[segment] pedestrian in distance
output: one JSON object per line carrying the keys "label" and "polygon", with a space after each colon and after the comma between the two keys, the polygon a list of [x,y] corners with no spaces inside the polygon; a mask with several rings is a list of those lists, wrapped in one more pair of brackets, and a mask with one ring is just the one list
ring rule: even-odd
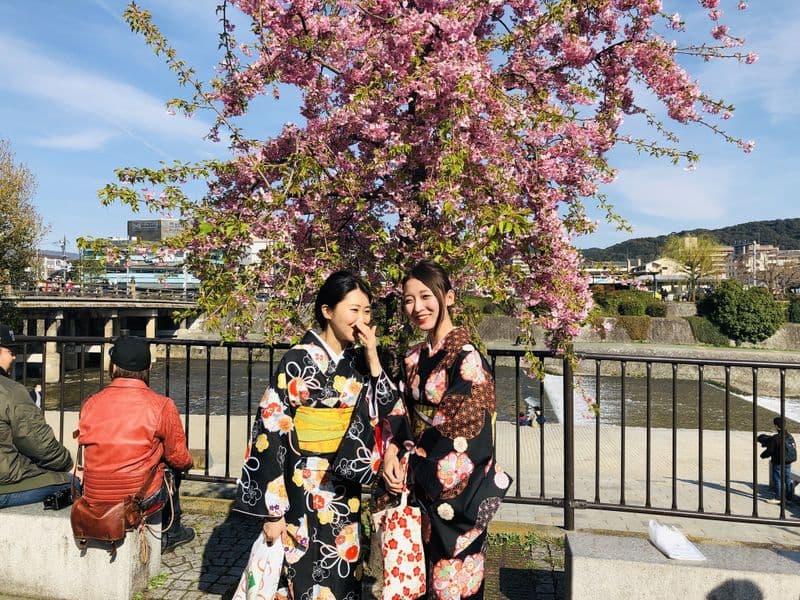
{"label": "pedestrian in distance", "polygon": [[384,456],[384,478],[387,489],[396,494],[401,492],[405,476],[400,458],[408,451],[408,485],[415,501],[422,509],[422,529],[429,595],[433,598],[457,598],[475,600],[483,597],[486,534],[489,522],[497,510],[511,482],[510,477],[496,464],[493,449],[493,425],[495,410],[494,382],[489,364],[466,329],[454,325],[449,312],[456,296],[445,270],[433,261],[421,261],[403,279],[402,305],[405,316],[426,338],[406,351],[402,363],[402,392],[410,420],[411,431],[397,430]]}
{"label": "pedestrian in distance", "polygon": [[766,499],[767,503],[779,504],[783,493],[788,502],[794,499],[794,486],[791,476],[791,464],[795,462],[797,458],[796,444],[794,438],[785,428],[785,421],[780,416],[776,416],[773,421],[777,432],[773,435],[761,434],[756,438],[761,446],[765,448],[759,457],[770,459],[770,490],[774,493],[773,497]]}
{"label": "pedestrian in distance", "polygon": [[375,425],[386,420],[405,418],[397,389],[384,372],[379,361],[376,327],[372,325],[371,294],[365,282],[347,270],[330,274],[317,293],[314,312],[319,329],[308,331],[299,344],[292,347],[282,358],[256,411],[250,444],[236,492],[234,510],[263,520],[263,534],[267,544],[284,543],[284,560],[275,598],[349,600],[360,598],[360,510],[362,485],[376,478],[380,465],[380,444],[375,434]]}

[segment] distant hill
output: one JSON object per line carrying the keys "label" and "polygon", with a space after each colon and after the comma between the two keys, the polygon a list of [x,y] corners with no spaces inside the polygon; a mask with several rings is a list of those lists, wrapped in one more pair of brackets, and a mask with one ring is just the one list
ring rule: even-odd
{"label": "distant hill", "polygon": [[[669,235],[688,235],[707,234],[712,236],[723,245],[732,245],[737,241],[757,241],[762,244],[769,244],[785,249],[800,249],[800,218],[749,222],[716,229],[697,229],[680,231]],[[644,261],[650,261],[659,257],[668,235],[663,236],[636,238],[604,248],[589,248],[580,250],[586,260],[601,261],[623,261],[628,258],[633,259],[640,258]]]}

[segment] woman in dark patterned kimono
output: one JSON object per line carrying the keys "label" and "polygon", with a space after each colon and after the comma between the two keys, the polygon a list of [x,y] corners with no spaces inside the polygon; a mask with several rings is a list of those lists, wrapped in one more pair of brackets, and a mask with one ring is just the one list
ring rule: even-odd
{"label": "woman in dark patterned kimono", "polygon": [[[380,467],[379,441],[375,439],[375,425],[381,420],[403,419],[402,403],[395,388],[383,371],[378,358],[375,327],[371,327],[371,296],[364,282],[347,271],[332,274],[318,291],[314,314],[322,332],[311,331],[282,358],[259,405],[253,429],[251,443],[238,484],[235,510],[264,519],[263,531],[268,544],[282,539],[285,551],[284,568],[276,598],[303,600],[354,600],[360,597],[360,514],[361,485],[373,481]],[[357,341],[364,349],[353,349]]]}
{"label": "woman in dark patterned kimono", "polygon": [[510,478],[495,462],[493,452],[493,416],[495,409],[494,383],[488,363],[472,342],[467,330],[453,325],[447,308],[454,303],[454,294],[447,275],[439,265],[423,260],[404,278],[402,302],[406,316],[427,336],[426,341],[410,348],[404,356],[401,388],[410,418],[413,440],[405,440],[402,427],[397,429],[384,457],[384,478],[387,488],[396,494],[400,491],[404,475],[398,456],[409,449],[409,485],[423,510],[423,536],[428,574],[429,597],[440,599],[479,599],[483,597],[487,524],[497,510],[511,482]]}

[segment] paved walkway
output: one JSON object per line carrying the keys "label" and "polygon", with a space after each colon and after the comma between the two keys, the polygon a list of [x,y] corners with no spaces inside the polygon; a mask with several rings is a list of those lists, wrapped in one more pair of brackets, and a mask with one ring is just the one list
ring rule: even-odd
{"label": "paved walkway", "polygon": [[[226,512],[227,502],[186,499],[185,524],[195,528],[197,535],[193,541],[162,557],[162,575],[151,579],[150,589],[142,595],[141,600],[173,600],[228,599],[232,597],[247,560],[252,542],[258,534],[259,526],[255,520]],[[510,528],[500,526],[492,535],[486,568],[486,600],[564,600],[564,561],[563,534],[544,528]],[[373,600],[372,583],[368,569],[364,581],[363,600]]]}
{"label": "paved walkway", "polygon": [[[147,600],[165,599],[230,598],[236,586],[258,528],[251,520],[228,514],[225,500],[207,500],[211,497],[231,497],[232,486],[185,482],[182,492],[207,499],[188,501],[186,522],[198,530],[196,541],[163,558],[165,573],[143,597]],[[494,524],[487,565],[486,598],[493,599],[560,600],[564,598],[563,535],[563,510],[557,506],[516,504],[507,500],[501,508]],[[780,507],[765,503],[765,484],[757,483],[754,503],[752,436],[745,432],[731,432],[728,443],[722,431],[703,432],[703,486],[699,485],[699,440],[696,430],[677,430],[676,503],[680,509],[694,511],[702,504],[704,512],[723,513],[728,501],[731,514],[750,517],[755,509],[760,516],[778,517]],[[625,480],[622,484],[621,428],[609,425],[601,426],[601,464],[595,464],[596,430],[594,424],[575,427],[576,497],[594,501],[596,469],[600,475],[600,501],[618,504],[623,493],[627,506],[644,506],[646,490],[646,429],[627,427],[625,434]],[[508,495],[538,497],[541,491],[541,464],[544,464],[544,496],[555,497],[563,496],[563,431],[558,423],[548,423],[544,430],[544,461],[540,455],[540,427],[519,428],[522,458],[518,478],[515,458],[517,427],[509,423],[497,423],[497,459],[517,480]],[[787,506],[787,524],[765,525],[657,516],[658,521],[675,524],[691,538],[728,543],[762,544],[800,547],[800,528],[789,526],[800,518],[800,505]],[[672,503],[672,430],[655,428],[651,432],[651,505],[668,509]],[[580,509],[576,511],[576,529],[646,535],[650,515],[641,513]],[[725,443],[730,444],[729,487],[726,495]],[[758,477],[766,479],[765,461],[757,461]],[[365,583],[365,600],[373,597]]]}
{"label": "paved walkway", "polygon": [[[726,489],[726,440],[724,431],[705,431],[703,435],[702,485],[700,485],[699,437],[696,430],[677,430],[676,503],[679,510],[696,511],[701,507],[705,513],[725,513],[727,504],[731,515],[749,518],[756,512],[760,517],[779,518],[780,506],[768,504],[767,461],[757,458],[757,485],[753,486],[753,446],[751,433],[745,432],[730,432],[729,485]],[[621,427],[603,424],[600,431],[599,489],[601,502],[644,507],[646,502],[646,429],[629,427],[625,431],[625,482],[622,486]],[[778,545],[792,547],[800,546],[800,527],[790,525],[800,525],[800,504],[791,503],[786,508],[786,522],[779,525],[759,525],[700,519],[656,517],[660,521],[675,523],[686,535],[715,541]],[[520,427],[521,461],[518,478],[515,454],[517,429],[511,423],[497,423],[497,460],[516,480],[509,492],[508,500],[519,492],[521,496],[539,497],[541,492],[540,427]],[[672,505],[672,429],[651,429],[650,499],[651,507],[669,509]],[[595,479],[598,466],[595,459],[596,430],[594,424],[575,427],[575,496],[579,499],[595,502]],[[646,534],[650,516],[640,513],[578,509],[576,513],[576,527],[580,529],[608,530]],[[563,497],[563,430],[559,423],[547,423],[544,433],[544,497]],[[501,507],[497,518],[503,521],[563,526],[563,510],[558,507],[515,504],[507,501]]]}

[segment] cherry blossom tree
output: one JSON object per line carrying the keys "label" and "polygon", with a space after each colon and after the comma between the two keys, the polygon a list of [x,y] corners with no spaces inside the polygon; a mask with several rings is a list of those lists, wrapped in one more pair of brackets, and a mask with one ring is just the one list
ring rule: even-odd
{"label": "cherry blossom tree", "polygon": [[[450,270],[455,286],[514,308],[529,340],[536,322],[545,328],[551,346],[563,350],[590,309],[591,299],[573,239],[594,229],[585,204],[596,205],[613,221],[621,221],[599,189],[616,177],[607,155],[616,145],[630,145],[640,152],[692,165],[699,157],[681,146],[667,122],[700,124],[749,152],[753,143],[733,138],[719,127],[734,107],[705,94],[686,69],[695,60],[730,58],[749,64],[758,58],[737,49],[744,43],[723,24],[719,0],[699,0],[709,38],[679,45],[669,38],[684,28],[684,19],[654,0],[231,0],[220,5],[223,57],[218,77],[206,86],[180,58],[143,8],[130,3],[124,16],[193,91],[190,98],[170,101],[170,107],[188,114],[210,108],[217,117],[209,136],[230,141],[230,160],[117,170],[119,182],[100,191],[104,202],[121,201],[137,208],[142,200],[152,209],[181,213],[188,229],[172,242],[192,250],[192,267],[203,281],[200,303],[214,325],[241,336],[260,323],[269,340],[281,339],[298,328],[300,311],[321,278],[339,266],[363,270],[381,298],[392,296],[406,267],[423,257],[434,257]],[[258,96],[279,96],[290,85],[302,92],[301,123],[288,123],[266,140],[250,137],[237,125]],[[625,135],[622,124],[629,115],[641,115],[653,128],[653,139]],[[180,184],[191,178],[208,180],[207,194],[198,200],[187,197]],[[238,36],[228,18],[231,10],[243,11],[252,22],[251,32]],[[654,96],[666,107],[664,122],[644,109],[641,96]],[[246,259],[252,245],[266,241],[257,261]],[[269,301],[257,304],[255,294],[266,289]]]}

